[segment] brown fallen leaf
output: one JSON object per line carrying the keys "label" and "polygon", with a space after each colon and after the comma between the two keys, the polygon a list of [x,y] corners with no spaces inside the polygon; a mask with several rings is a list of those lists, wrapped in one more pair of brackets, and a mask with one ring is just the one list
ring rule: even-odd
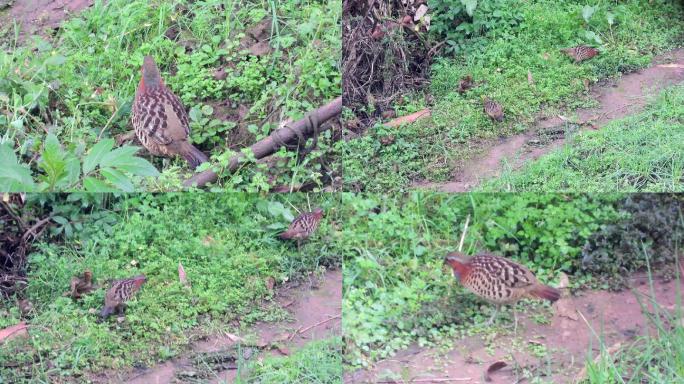
{"label": "brown fallen leaf", "polygon": [[527,74],[528,84],[530,85],[534,85],[534,79],[530,70],[528,70],[528,76]]}
{"label": "brown fallen leaf", "polygon": [[484,380],[487,382],[491,382],[492,380],[490,376],[490,375],[508,365],[506,363],[502,361],[498,361],[490,365],[484,373]]}
{"label": "brown fallen leaf", "polygon": [[226,332],[224,332],[224,334],[230,341],[235,342],[240,342],[244,343],[245,341],[246,340],[236,335]]}
{"label": "brown fallen leaf", "polygon": [[17,324],[0,330],[0,342],[4,341],[4,340],[21,336],[25,337],[29,335],[26,329],[26,322],[21,322]]}
{"label": "brown fallen leaf", "polygon": [[590,88],[590,83],[589,79],[583,79],[583,83],[585,91],[588,92],[589,92]]}
{"label": "brown fallen leaf", "polygon": [[559,275],[559,282],[557,286],[558,289],[564,289],[569,287],[570,285],[569,278],[566,273],[560,272]]}
{"label": "brown fallen leaf", "polygon": [[179,279],[180,283],[188,287],[190,287],[190,283],[188,280],[187,275],[180,261],[179,260],[178,269]]}

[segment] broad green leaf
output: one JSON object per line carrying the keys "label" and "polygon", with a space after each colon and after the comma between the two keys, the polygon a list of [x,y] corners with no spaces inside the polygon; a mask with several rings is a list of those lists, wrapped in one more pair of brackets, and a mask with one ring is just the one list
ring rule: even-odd
{"label": "broad green leaf", "polygon": [[189,114],[190,119],[195,122],[200,120],[202,118],[202,114],[201,109],[195,106],[190,109]]}
{"label": "broad green leaf", "polygon": [[130,157],[127,161],[123,161],[123,160],[116,165],[117,169],[139,176],[151,176],[155,177],[159,175],[159,173],[155,167],[151,163],[146,160],[142,158],[136,157]]}
{"label": "broad green leaf", "polygon": [[45,62],[46,65],[51,65],[56,66],[64,64],[66,61],[66,57],[63,56],[58,54],[59,55],[54,55],[49,57]]}
{"label": "broad green leaf", "polygon": [[586,23],[587,22],[588,23],[590,19],[595,12],[596,11],[596,7],[588,6],[590,5],[585,5],[582,10],[582,15]]}
{"label": "broad green leaf", "polygon": [[139,151],[140,147],[130,146],[126,145],[115,149],[105,154],[100,161],[100,167],[112,167],[122,162],[126,162],[126,159],[132,157]]}
{"label": "broad green leaf", "polygon": [[32,177],[30,168],[27,165],[19,164],[16,156],[12,148],[7,144],[0,144],[0,192],[27,192],[35,190],[35,185]]}
{"label": "broad green leaf", "polygon": [[83,179],[83,186],[86,191],[91,192],[114,192],[119,191],[115,188],[114,188],[103,181],[90,176]]}
{"label": "broad green leaf", "polygon": [[125,192],[134,192],[134,187],[132,183],[127,176],[126,176],[121,172],[115,169],[109,168],[102,168],[100,171],[103,177],[104,177],[117,188]]}
{"label": "broad green leaf", "polygon": [[471,17],[472,17],[474,12],[477,7],[477,0],[461,0],[461,4],[465,6],[466,8],[466,13]]}
{"label": "broad green leaf", "polygon": [[64,154],[62,150],[59,142],[55,135],[49,133],[44,143],[44,147],[41,160],[39,163],[40,168],[44,170],[46,175],[42,178],[47,182],[50,189],[54,188],[57,183],[65,176],[67,163],[64,158]]}
{"label": "broad green leaf", "polygon": [[209,105],[205,105],[201,107],[201,112],[205,115],[211,115],[213,112],[213,107]]}
{"label": "broad green leaf", "polygon": [[88,153],[83,162],[83,173],[86,174],[90,173],[100,162],[104,156],[112,150],[114,143],[114,139],[106,139],[99,142],[92,147]]}

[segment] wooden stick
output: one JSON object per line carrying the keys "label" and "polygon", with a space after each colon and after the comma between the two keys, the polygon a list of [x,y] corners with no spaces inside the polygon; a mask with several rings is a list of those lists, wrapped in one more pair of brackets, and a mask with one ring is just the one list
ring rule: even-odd
{"label": "wooden stick", "polygon": [[[314,127],[311,126],[309,116],[313,116],[316,121],[321,125],[330,119],[342,113],[342,98],[338,97],[329,103],[316,110],[308,116],[284,127],[276,130],[272,134],[249,147],[255,158],[260,159],[265,157],[274,153],[285,143],[297,142],[299,135],[305,137],[314,133]],[[191,187],[195,186],[200,187],[217,180],[219,176],[212,170],[207,170],[196,174],[182,183],[186,187]],[[241,160],[245,158],[241,152],[231,158],[225,170],[227,172],[234,172],[239,168]]]}
{"label": "wooden stick", "polygon": [[420,119],[425,117],[429,117],[431,114],[431,110],[426,108],[417,112],[407,115],[399,117],[388,122],[383,124],[384,126],[389,127],[397,127],[404,124],[412,123]]}

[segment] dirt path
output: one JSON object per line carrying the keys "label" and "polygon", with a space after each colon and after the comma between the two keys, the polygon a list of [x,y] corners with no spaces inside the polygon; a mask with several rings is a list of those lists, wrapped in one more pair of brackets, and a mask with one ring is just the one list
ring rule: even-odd
{"label": "dirt path", "polygon": [[0,9],[0,24],[5,25],[11,25],[14,19],[20,27],[20,40],[36,34],[47,35],[51,35],[61,24],[66,19],[72,15],[81,11],[93,5],[95,0],[0,0],[0,6],[4,2],[9,4],[9,11]]}
{"label": "dirt path", "polygon": [[[454,341],[452,349],[445,353],[434,348],[424,349],[414,345],[388,360],[381,361],[371,370],[360,370],[345,376],[345,383],[372,383],[392,377],[398,383],[409,383],[415,380],[425,380],[420,382],[436,382],[437,378],[448,378],[457,383],[484,383],[483,373],[493,362],[504,361],[509,365],[491,376],[493,384],[513,383],[522,378],[521,371],[526,370],[536,376],[543,376],[544,382],[569,383],[583,367],[589,349],[595,357],[599,342],[583,319],[582,315],[598,335],[602,334],[607,348],[619,344],[624,345],[638,336],[648,334],[650,330],[635,294],[630,290],[620,292],[588,291],[579,296],[563,298],[553,305],[553,316],[549,324],[539,324],[530,318],[531,313],[519,314],[518,335],[497,335],[488,342],[482,339],[486,336],[476,336]],[[655,281],[654,286],[655,297],[661,308],[671,311],[675,310],[677,281],[663,282]],[[636,276],[631,280],[634,289],[644,295],[650,295],[647,276]],[[530,381],[521,379],[521,383]]]}
{"label": "dirt path", "polygon": [[[247,339],[252,335],[258,340],[256,344],[265,346],[277,343],[281,347],[272,349],[269,353],[278,354],[289,353],[290,350],[300,347],[309,342],[341,334],[342,271],[328,271],[319,285],[314,281],[310,284],[305,284],[296,288],[284,289],[278,292],[277,303],[288,310],[293,317],[293,322],[271,323],[259,323],[254,327],[236,336]],[[217,335],[194,342],[186,353],[177,358],[148,369],[141,369],[135,372],[124,374],[112,372],[100,376],[94,381],[104,383],[153,384],[180,383],[187,382],[232,383],[236,377],[237,371],[233,369],[214,369],[209,378],[200,378],[200,370],[207,367],[199,367],[193,364],[192,355],[220,353],[236,345],[235,336],[228,334],[217,334]]]}
{"label": "dirt path", "polygon": [[503,139],[487,148],[484,154],[468,161],[456,175],[451,182],[441,183],[418,182],[413,186],[447,192],[464,192],[472,189],[485,179],[499,176],[504,168],[518,169],[528,162],[538,158],[563,144],[565,133],[576,127],[590,127],[587,129],[599,129],[612,120],[621,118],[641,111],[648,102],[662,90],[671,85],[684,82],[684,49],[678,49],[656,57],[652,66],[634,73],[623,75],[620,79],[594,86],[590,94],[599,102],[600,107],[575,111],[575,118],[569,115],[564,118],[556,116],[538,121],[533,128],[522,134]]}

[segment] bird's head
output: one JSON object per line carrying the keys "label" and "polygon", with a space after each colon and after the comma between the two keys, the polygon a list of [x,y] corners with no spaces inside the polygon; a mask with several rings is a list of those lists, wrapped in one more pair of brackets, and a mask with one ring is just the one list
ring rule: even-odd
{"label": "bird's head", "polygon": [[145,277],[144,273],[133,278],[135,288],[138,289],[142,286],[142,284],[146,282],[146,275]]}
{"label": "bird's head", "polygon": [[314,209],[312,212],[315,216],[320,217],[321,217],[325,214],[324,213],[323,209],[319,207],[319,208]]}
{"label": "bird's head", "polygon": [[141,84],[144,88],[152,88],[157,87],[163,85],[163,82],[161,76],[153,58],[150,56],[145,56],[143,62],[141,70],[142,73]]}
{"label": "bird's head", "polygon": [[470,258],[464,254],[460,252],[449,252],[444,259],[444,263],[449,265],[452,269],[455,277],[460,280],[463,274],[467,272],[468,268],[467,264]]}

